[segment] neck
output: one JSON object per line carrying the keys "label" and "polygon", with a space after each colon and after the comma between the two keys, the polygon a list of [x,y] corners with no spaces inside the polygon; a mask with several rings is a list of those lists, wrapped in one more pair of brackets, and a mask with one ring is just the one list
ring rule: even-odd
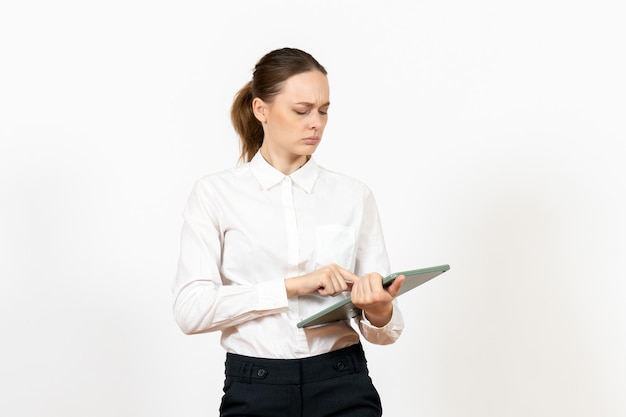
{"label": "neck", "polygon": [[303,166],[311,157],[307,155],[285,155],[278,152],[273,152],[263,145],[260,149],[261,156],[272,166],[284,174],[289,175]]}

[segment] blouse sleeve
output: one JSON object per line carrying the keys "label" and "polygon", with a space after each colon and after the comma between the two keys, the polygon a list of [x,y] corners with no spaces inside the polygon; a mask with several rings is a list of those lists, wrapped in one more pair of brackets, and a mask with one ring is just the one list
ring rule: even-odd
{"label": "blouse sleeve", "polygon": [[[377,272],[384,276],[391,273],[381,224],[378,209],[373,195],[370,191],[365,199],[362,222],[360,228],[355,272],[357,276],[362,276],[367,273]],[[393,311],[392,318],[388,324],[380,328],[372,325],[365,316],[358,316],[358,326],[365,339],[372,343],[381,345],[394,343],[400,336],[404,327],[404,321],[396,299],[393,303]]]}
{"label": "blouse sleeve", "polygon": [[173,286],[174,300],[173,307],[174,317],[181,330],[187,334],[204,333],[223,329],[261,316],[283,312],[289,307],[283,279],[270,280],[257,284],[235,285],[223,285],[220,270],[223,236],[219,221],[219,210],[210,197],[210,188],[199,180],[195,185],[184,209],[180,246],[180,254],[175,281]]}
{"label": "blouse sleeve", "polygon": [[379,328],[372,325],[367,319],[366,315],[359,316],[358,321],[358,325],[361,332],[365,339],[374,344],[383,345],[394,343],[400,336],[404,327],[404,322],[402,314],[397,304],[397,298],[393,303],[393,313],[390,322],[384,326]]}

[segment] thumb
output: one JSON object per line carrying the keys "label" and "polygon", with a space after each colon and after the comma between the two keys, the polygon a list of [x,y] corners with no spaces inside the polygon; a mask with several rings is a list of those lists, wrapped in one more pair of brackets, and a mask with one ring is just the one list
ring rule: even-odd
{"label": "thumb", "polygon": [[405,279],[405,275],[399,275],[392,283],[392,284],[387,287],[387,290],[390,295],[395,298],[399,291]]}

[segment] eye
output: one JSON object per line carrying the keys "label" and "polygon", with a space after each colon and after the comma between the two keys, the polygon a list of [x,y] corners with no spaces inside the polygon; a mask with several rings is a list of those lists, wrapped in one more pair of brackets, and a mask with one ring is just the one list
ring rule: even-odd
{"label": "eye", "polygon": [[299,115],[305,115],[309,113],[309,111],[307,110],[294,110],[295,113]]}

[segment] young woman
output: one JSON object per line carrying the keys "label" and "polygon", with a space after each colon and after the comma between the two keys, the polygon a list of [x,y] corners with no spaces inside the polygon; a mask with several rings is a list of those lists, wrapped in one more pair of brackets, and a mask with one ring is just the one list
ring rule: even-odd
{"label": "young woman", "polygon": [[[221,343],[226,352],[224,395],[220,409],[220,416],[311,416],[373,417],[382,415],[380,398],[369,376],[360,336],[375,344],[395,343],[403,328],[403,319],[394,299],[403,281],[403,276],[386,289],[382,285],[382,277],[390,272],[389,264],[375,200],[368,187],[356,180],[323,168],[311,157],[322,139],[330,105],[327,72],[311,55],[298,49],[284,48],[269,52],[256,64],[252,79],[236,95],[231,112],[232,122],[241,139],[243,164],[230,170],[209,175],[196,182],[185,208],[178,269],[174,287],[174,313],[177,323],[186,334],[221,331]],[[310,328],[297,328],[298,322],[348,295],[364,313],[354,320],[354,326],[347,320]]]}

